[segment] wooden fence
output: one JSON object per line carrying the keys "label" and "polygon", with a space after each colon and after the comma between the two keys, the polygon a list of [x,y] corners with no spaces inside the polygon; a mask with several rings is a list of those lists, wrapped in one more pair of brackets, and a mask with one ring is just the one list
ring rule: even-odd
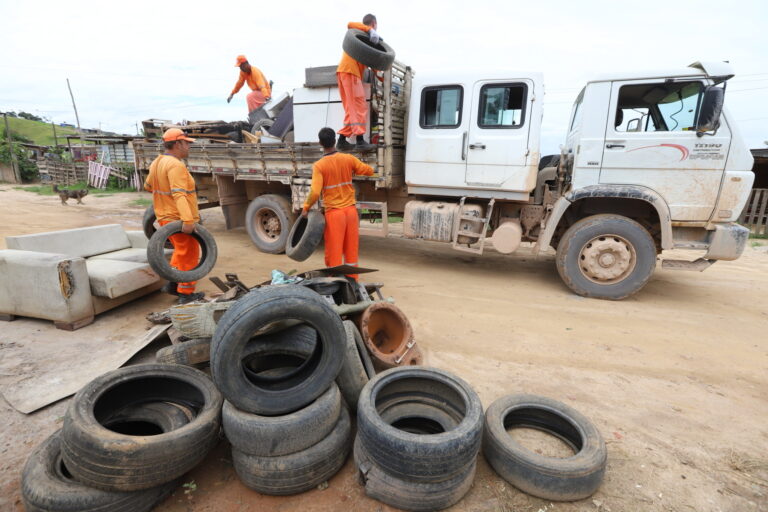
{"label": "wooden fence", "polygon": [[66,186],[81,182],[86,182],[88,175],[88,170],[85,162],[69,163],[47,159],[42,159],[36,161],[40,175],[42,181]]}
{"label": "wooden fence", "polygon": [[753,189],[751,194],[740,217],[740,223],[749,228],[752,233],[756,235],[768,235],[768,189]]}

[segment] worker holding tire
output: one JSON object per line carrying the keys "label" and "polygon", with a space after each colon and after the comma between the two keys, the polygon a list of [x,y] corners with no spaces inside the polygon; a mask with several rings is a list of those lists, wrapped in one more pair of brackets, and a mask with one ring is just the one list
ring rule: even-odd
{"label": "worker holding tire", "polygon": [[228,104],[239,91],[246,82],[252,91],[246,97],[249,115],[260,108],[271,99],[271,86],[261,71],[254,66],[250,65],[247,59],[244,55],[237,55],[235,66],[240,68],[240,72],[238,80],[227,100]]}
{"label": "worker holding tire", "polygon": [[[169,239],[174,248],[170,263],[172,267],[184,271],[193,269],[198,265],[201,251],[198,241],[191,236],[200,220],[194,179],[182,161],[189,156],[190,143],[196,140],[186,136],[181,129],[171,128],[163,133],[164,154],[157,157],[151,164],[144,188],[153,194],[153,206],[158,223],[162,226],[171,222],[179,220],[183,221],[182,232],[172,235]],[[175,283],[171,282],[162,287],[162,291],[179,297],[178,304],[186,304],[203,298],[204,294],[195,292],[196,282]]]}
{"label": "worker holding tire", "polygon": [[[302,216],[307,217],[310,207],[322,196],[326,222],[324,234],[325,250],[325,266],[332,267],[344,264],[358,267],[359,235],[359,225],[353,181],[353,175],[373,176],[374,172],[373,168],[352,155],[337,152],[334,147],[335,133],[333,129],[326,127],[320,130],[318,136],[325,155],[313,165],[311,188],[302,210]],[[358,274],[348,276],[358,280]]]}
{"label": "worker holding tire", "polygon": [[[377,146],[365,142],[363,136],[366,130],[368,111],[362,80],[366,66],[354,59],[344,51],[342,58],[337,68],[337,82],[342,103],[345,113],[343,126],[339,131],[339,136],[336,148],[340,151],[349,151],[353,150],[370,151]],[[372,14],[365,14],[362,23],[354,22],[348,23],[348,29],[357,29],[367,32],[373,44],[378,43],[379,37],[376,31],[377,25],[376,17]],[[356,136],[356,144],[354,145],[347,141],[347,136]]]}

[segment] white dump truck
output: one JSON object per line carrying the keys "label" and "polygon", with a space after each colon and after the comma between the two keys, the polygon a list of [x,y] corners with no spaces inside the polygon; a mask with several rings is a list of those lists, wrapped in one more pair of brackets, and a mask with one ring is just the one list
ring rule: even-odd
{"label": "white dump truck", "polygon": [[[370,123],[367,136],[378,150],[358,156],[376,168],[377,176],[354,179],[361,210],[380,216],[382,221],[361,234],[393,235],[387,216],[396,213],[403,215],[402,237],[451,243],[454,249],[479,254],[490,244],[498,253],[512,253],[524,242],[534,242],[534,253],[550,246],[556,250],[556,266],[566,285],[579,295],[618,300],[639,291],[650,278],[661,251],[680,248],[699,250],[705,254],[694,261],[663,259],[664,268],[701,271],[717,260],[738,259],[747,243],[748,231],[736,223],[753,184],[752,157],[740,136],[736,124],[723,105],[726,82],[735,75],[728,63],[697,63],[678,69],[612,75],[589,81],[576,98],[560,155],[540,156],[540,130],[543,113],[544,84],[542,74],[503,71],[415,75],[409,67],[397,62],[388,72],[380,72],[370,85]],[[293,90],[293,142],[263,143],[195,142],[187,163],[199,186],[199,195],[222,207],[228,228],[245,226],[255,245],[264,252],[283,252],[289,230],[309,189],[312,164],[322,155],[315,136],[322,126],[340,127],[343,112],[336,87],[330,84]],[[162,148],[160,142],[134,142],[137,168],[144,171]]]}

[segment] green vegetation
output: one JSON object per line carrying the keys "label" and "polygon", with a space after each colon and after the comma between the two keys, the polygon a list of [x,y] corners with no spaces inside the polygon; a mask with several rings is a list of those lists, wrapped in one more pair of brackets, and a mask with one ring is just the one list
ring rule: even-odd
{"label": "green vegetation", "polygon": [[138,198],[140,199],[133,200],[130,204],[134,206],[140,207],[144,207],[144,208],[149,206],[153,204],[152,200],[145,198]]}
{"label": "green vegetation", "polygon": [[[48,123],[26,119],[10,117],[9,115],[8,120],[9,126],[12,134],[21,136],[29,142],[37,145],[50,146],[54,145],[53,127]],[[56,131],[59,145],[66,145],[65,135],[77,133],[76,129],[56,126]],[[5,124],[0,124],[3,134],[3,138],[5,138]]]}
{"label": "green vegetation", "polygon": [[752,239],[768,239],[768,233],[766,234],[758,234],[750,233],[749,238]]}
{"label": "green vegetation", "polygon": [[[86,182],[81,182],[68,186],[60,186],[59,190],[79,190],[87,188],[97,197],[103,197],[119,193],[132,192],[137,191],[133,188],[120,188],[116,187],[111,184],[105,189],[97,189],[88,186]],[[53,185],[29,185],[25,186],[15,186],[14,189],[35,193],[39,195],[57,195],[53,190]],[[145,205],[137,203],[145,201],[147,205],[151,203],[149,200],[141,198],[135,201],[138,207]]]}

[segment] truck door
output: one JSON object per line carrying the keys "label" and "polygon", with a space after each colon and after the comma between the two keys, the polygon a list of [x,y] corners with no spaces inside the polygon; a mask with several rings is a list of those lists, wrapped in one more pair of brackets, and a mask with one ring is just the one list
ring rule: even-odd
{"label": "truck door", "polygon": [[679,80],[641,80],[612,83],[609,115],[599,181],[608,184],[633,184],[646,186],[660,194],[667,201],[673,221],[707,221],[713,212],[716,203],[730,143],[730,131],[724,122],[714,136],[697,137],[695,128],[705,84],[695,79]]}
{"label": "truck door", "polygon": [[529,101],[533,86],[531,80],[485,80],[475,82],[473,87],[471,117],[468,134],[467,149],[466,186],[471,187],[497,187],[501,189],[528,192],[532,187],[529,169],[527,168],[529,132],[532,123],[527,122]]}
{"label": "truck door", "polygon": [[408,140],[406,152],[406,181],[411,190],[427,193],[433,192],[435,188],[463,188],[466,163],[466,127],[469,123],[465,109],[465,88],[463,84],[449,84],[442,85],[428,85],[414,88],[416,93],[420,95],[418,107],[412,109],[409,121]]}

